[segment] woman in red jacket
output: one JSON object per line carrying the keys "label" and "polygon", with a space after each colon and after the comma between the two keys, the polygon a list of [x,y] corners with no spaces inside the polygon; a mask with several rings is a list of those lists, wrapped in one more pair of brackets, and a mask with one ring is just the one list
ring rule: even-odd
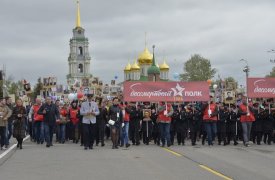
{"label": "woman in red jacket", "polygon": [[64,144],[65,142],[65,137],[66,133],[65,128],[66,128],[66,124],[68,121],[68,106],[66,103],[62,105],[59,111],[60,111],[60,119],[59,121],[55,121],[57,122],[58,138],[59,143],[60,143]]}
{"label": "woman in red jacket", "polygon": [[71,107],[69,109],[69,114],[68,112],[70,123],[71,121],[71,127],[70,131],[71,137],[73,140],[73,142],[77,144],[79,140],[79,131],[78,133],[79,125],[79,108],[77,102],[78,101],[74,101],[71,103]]}

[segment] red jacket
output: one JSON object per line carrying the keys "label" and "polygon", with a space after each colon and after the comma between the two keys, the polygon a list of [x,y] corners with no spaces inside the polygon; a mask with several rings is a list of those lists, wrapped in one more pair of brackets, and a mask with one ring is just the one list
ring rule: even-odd
{"label": "red jacket", "polygon": [[75,126],[79,121],[78,116],[79,108],[76,109],[71,107],[69,110],[70,119]]}
{"label": "red jacket", "polygon": [[[242,122],[251,122],[255,121],[255,117],[253,113],[249,110],[249,116],[247,115],[241,115],[240,120]],[[242,113],[247,113],[247,106],[243,104],[242,103],[239,107]]]}
{"label": "red jacket", "polygon": [[130,114],[125,111],[124,120],[125,122],[129,122],[130,120]]}
{"label": "red jacket", "polygon": [[69,114],[68,113],[67,109],[61,108],[60,111],[60,115],[64,117],[65,117]]}
{"label": "red jacket", "polygon": [[[159,122],[168,123],[172,122],[171,121],[171,117],[164,115],[164,113],[166,109],[163,110],[158,113],[158,118]],[[167,105],[167,113],[169,113],[173,110],[171,106],[172,105]]]}
{"label": "red jacket", "polygon": [[44,116],[43,115],[39,115],[38,112],[38,111],[41,106],[42,105],[33,105],[32,109],[33,107],[34,120],[35,122],[39,122],[44,120]]}
{"label": "red jacket", "polygon": [[[62,108],[59,110],[60,114],[60,119],[61,117],[60,121],[57,121],[57,124],[63,124],[67,122],[67,119],[68,113],[67,109]],[[65,121],[61,120],[64,118]]]}
{"label": "red jacket", "polygon": [[130,120],[130,116],[129,112],[126,111],[130,111],[128,109],[130,108],[126,106],[124,106],[124,111],[125,113],[123,119],[125,122],[129,122]]}
{"label": "red jacket", "polygon": [[213,103],[211,104],[210,105],[210,109],[212,114],[214,114],[214,116],[209,116],[209,112],[208,114],[209,108],[209,104],[207,107],[204,111],[203,116],[203,121],[217,121],[217,105]]}

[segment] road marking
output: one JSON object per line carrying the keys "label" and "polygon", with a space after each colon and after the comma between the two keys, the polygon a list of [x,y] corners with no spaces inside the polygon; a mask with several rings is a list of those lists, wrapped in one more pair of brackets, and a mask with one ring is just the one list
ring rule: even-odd
{"label": "road marking", "polygon": [[222,174],[204,165],[199,165],[202,169],[206,169],[205,170],[214,174],[217,176],[218,176],[226,180],[233,180],[233,179]]}
{"label": "road marking", "polygon": [[171,153],[179,157],[182,157],[183,155],[176,152],[167,148],[164,148],[163,146],[164,151],[165,149],[166,151]]}
{"label": "road marking", "polygon": [[222,178],[226,180],[234,180],[231,178],[226,176],[221,173],[219,173],[219,172],[212,169],[206,166],[201,164],[198,162],[188,157],[183,155],[168,148],[163,148],[164,150],[173,154],[179,157],[185,157],[185,158],[190,160],[197,164],[198,164],[198,166],[207,171],[213,173],[213,174]]}
{"label": "road marking", "polygon": [[[14,144],[6,150],[1,154],[0,155],[0,159],[1,159],[5,156],[15,148],[16,148],[17,144]],[[27,140],[30,136],[29,135],[23,139],[23,141]]]}

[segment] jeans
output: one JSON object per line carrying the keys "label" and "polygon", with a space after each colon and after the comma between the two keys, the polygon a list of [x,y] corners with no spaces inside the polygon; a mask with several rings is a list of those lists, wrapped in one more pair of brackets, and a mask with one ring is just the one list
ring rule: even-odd
{"label": "jeans", "polygon": [[124,144],[129,144],[129,135],[128,137],[129,131],[129,122],[124,122],[124,127],[122,129],[122,134],[121,143]]}
{"label": "jeans", "polygon": [[9,145],[9,141],[8,134],[9,136],[8,124],[6,125],[5,138],[5,143],[4,143],[7,147]]}
{"label": "jeans", "polygon": [[35,135],[33,129],[34,131],[34,125],[33,121],[29,122],[31,121],[27,121],[28,125],[27,123],[28,130],[27,128],[28,131],[27,131],[31,138],[31,140],[35,139]]}
{"label": "jeans", "polygon": [[58,136],[58,141],[61,143],[65,142],[66,127],[66,124],[60,124],[57,126]]}
{"label": "jeans", "polygon": [[205,132],[206,130],[208,141],[208,145],[213,145],[213,141],[215,138],[217,131],[217,127],[216,122],[204,122]]}
{"label": "jeans", "polygon": [[1,146],[2,148],[5,144],[6,134],[6,126],[2,127],[0,127],[0,138],[1,140],[0,139]]}
{"label": "jeans", "polygon": [[165,141],[167,141],[167,145],[169,146],[171,145],[170,130],[170,123],[159,123],[161,136],[162,145],[165,145]]}
{"label": "jeans", "polygon": [[40,143],[38,142],[43,143],[44,141],[44,122],[40,121],[35,121],[34,124],[34,132],[37,143]]}
{"label": "jeans", "polygon": [[250,138],[250,134],[252,125],[252,122],[242,122],[241,125],[242,123],[243,135],[243,139],[244,143],[245,143],[249,142]]}
{"label": "jeans", "polygon": [[13,126],[12,121],[8,121],[8,123],[6,129],[6,134],[5,132],[6,136],[5,145],[9,145],[9,141],[13,133],[12,129],[13,131]]}
{"label": "jeans", "polygon": [[48,145],[52,145],[53,133],[54,125],[50,125],[47,123],[44,124],[45,133],[45,137],[47,144]]}

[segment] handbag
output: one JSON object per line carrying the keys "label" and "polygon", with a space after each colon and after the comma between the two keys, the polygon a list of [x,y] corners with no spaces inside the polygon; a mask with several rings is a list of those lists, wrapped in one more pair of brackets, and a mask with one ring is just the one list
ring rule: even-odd
{"label": "handbag", "polygon": [[112,127],[115,123],[115,121],[110,119],[108,122],[108,124],[112,125]]}

